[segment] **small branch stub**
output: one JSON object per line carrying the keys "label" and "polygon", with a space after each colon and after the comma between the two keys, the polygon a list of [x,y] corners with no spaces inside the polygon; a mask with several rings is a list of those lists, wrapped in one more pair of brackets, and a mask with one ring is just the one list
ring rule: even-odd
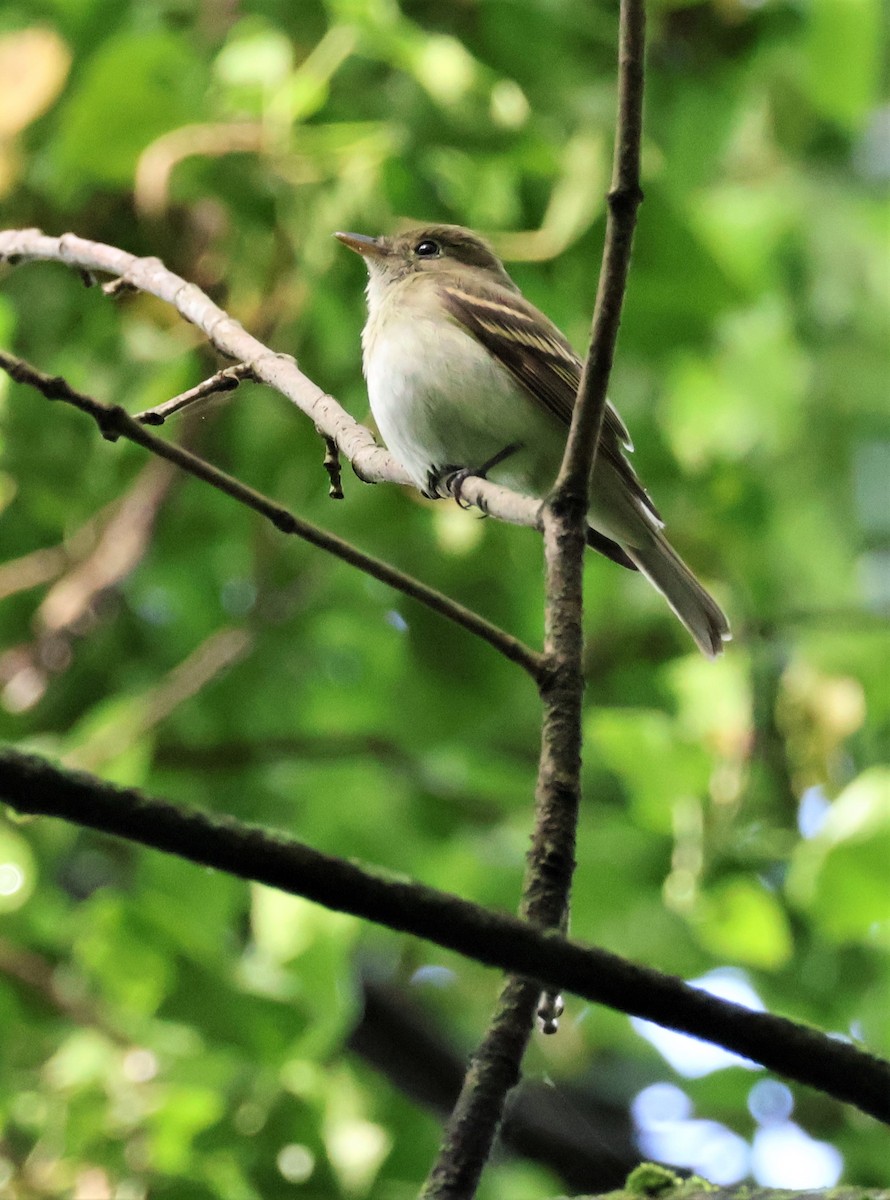
{"label": "small branch stub", "polygon": [[113,298],[118,298],[132,293],[138,290],[135,284],[131,282],[122,275],[101,285],[102,292],[107,296]]}
{"label": "small branch stub", "polygon": [[341,501],[344,497],[341,478],[341,467],[338,447],[334,439],[326,435],[322,434],[325,445],[325,453],[323,464],[329,478],[329,498]]}

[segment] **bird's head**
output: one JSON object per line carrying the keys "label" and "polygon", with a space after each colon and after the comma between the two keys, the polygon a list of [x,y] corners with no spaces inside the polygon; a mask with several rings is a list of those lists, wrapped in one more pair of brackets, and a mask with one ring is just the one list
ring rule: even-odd
{"label": "bird's head", "polygon": [[370,237],[362,234],[338,232],[333,236],[364,258],[370,277],[385,280],[395,280],[414,274],[450,275],[457,267],[479,272],[512,290],[514,286],[500,261],[486,242],[473,232],[461,226],[442,224],[417,228],[392,236]]}

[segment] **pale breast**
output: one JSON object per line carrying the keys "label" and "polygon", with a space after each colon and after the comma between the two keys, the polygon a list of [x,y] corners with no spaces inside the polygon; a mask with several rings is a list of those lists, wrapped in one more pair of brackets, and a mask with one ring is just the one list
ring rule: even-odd
{"label": "pale breast", "polygon": [[421,308],[408,320],[384,303],[368,322],[363,333],[364,363],[372,412],[384,441],[421,487],[426,487],[429,474],[447,467],[480,467],[514,441],[523,444],[524,450],[511,457],[494,475],[523,491],[537,492],[554,478],[565,435],[556,422],[538,407],[488,351],[441,310],[430,312]]}

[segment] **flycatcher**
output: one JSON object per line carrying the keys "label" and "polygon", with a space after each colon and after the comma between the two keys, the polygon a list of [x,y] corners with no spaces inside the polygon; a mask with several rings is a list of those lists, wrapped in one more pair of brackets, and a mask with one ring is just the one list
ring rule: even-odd
{"label": "flycatcher", "polygon": [[[367,288],[368,318],[362,334],[363,364],[372,412],[384,441],[426,495],[455,494],[455,480],[470,474],[486,475],[524,494],[543,496],[554,483],[561,462],[581,373],[581,362],[557,327],[523,297],[488,244],[470,231],[458,226],[435,225],[387,238],[337,232],[339,241],[363,256],[370,276]],[[731,633],[724,613],[668,543],[659,514],[626,457],[633,445],[618,412],[608,403],[593,473],[589,514],[588,543],[623,567],[640,570],[665,598],[707,657],[717,657]]]}

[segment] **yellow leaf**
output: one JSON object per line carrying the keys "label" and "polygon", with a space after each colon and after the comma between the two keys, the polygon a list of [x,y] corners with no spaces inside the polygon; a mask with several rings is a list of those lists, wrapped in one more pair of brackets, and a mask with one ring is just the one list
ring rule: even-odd
{"label": "yellow leaf", "polygon": [[14,137],[48,109],[61,91],[70,67],[71,54],[66,44],[54,30],[37,26],[0,35],[0,140]]}

